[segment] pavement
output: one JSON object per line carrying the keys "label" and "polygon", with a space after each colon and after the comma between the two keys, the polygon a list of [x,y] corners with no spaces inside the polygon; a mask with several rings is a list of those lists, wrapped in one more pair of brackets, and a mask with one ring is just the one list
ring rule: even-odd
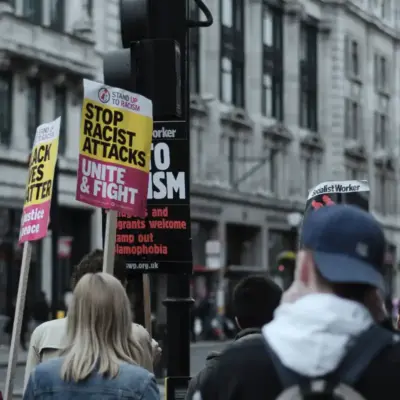
{"label": "pavement", "polygon": [[[206,357],[210,352],[217,351],[221,351],[227,344],[227,342],[199,342],[191,344],[191,376],[197,374],[204,366]],[[22,399],[22,394],[25,366],[27,355],[27,353],[19,349],[18,353],[16,370],[14,380],[14,399]],[[0,390],[4,393],[7,370],[9,351],[9,346],[0,346]],[[159,385],[161,396],[161,398],[164,398],[164,388],[162,384]]]}

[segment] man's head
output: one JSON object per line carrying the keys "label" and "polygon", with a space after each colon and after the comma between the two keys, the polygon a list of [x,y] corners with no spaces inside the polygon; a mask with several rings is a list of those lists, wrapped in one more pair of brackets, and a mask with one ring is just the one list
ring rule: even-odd
{"label": "man's head", "polygon": [[237,323],[240,329],[253,328],[260,328],[264,325],[272,320],[275,309],[279,306],[282,294],[280,287],[271,280],[265,277],[257,276],[250,276],[241,280],[234,289],[233,298],[233,305]]}
{"label": "man's head", "polygon": [[373,292],[380,290],[384,291],[383,263],[385,251],[385,240],[383,231],[373,216],[357,207],[346,205],[335,205],[328,207],[323,207],[310,214],[304,222],[302,230],[302,239],[303,249],[299,252],[296,264],[295,279],[305,285],[310,292],[332,292],[342,297],[365,303],[367,297]]}
{"label": "man's head", "polygon": [[[72,291],[78,282],[85,274],[90,273],[95,273],[102,272],[103,262],[103,251],[98,249],[89,253],[83,257],[79,264],[75,266],[72,275],[71,281]],[[127,282],[125,262],[119,257],[115,256],[114,266],[114,270],[113,274],[125,287]]]}

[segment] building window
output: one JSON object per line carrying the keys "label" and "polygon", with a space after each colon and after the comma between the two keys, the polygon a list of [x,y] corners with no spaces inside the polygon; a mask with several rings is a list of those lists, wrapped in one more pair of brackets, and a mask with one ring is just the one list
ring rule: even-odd
{"label": "building window", "polygon": [[262,77],[262,114],[267,117],[271,117],[281,121],[283,120],[283,52],[282,43],[283,29],[282,10],[264,4],[262,17],[263,33],[263,46],[262,50],[263,54]]}
{"label": "building window", "polygon": [[305,184],[306,194],[312,189],[313,185],[313,168],[312,159],[309,157],[304,157],[303,161],[304,165],[304,180]]}
{"label": "building window", "polygon": [[375,180],[375,209],[379,212],[384,215],[393,214],[397,214],[397,194],[396,192],[397,188],[395,174],[392,168],[388,168],[380,165],[376,165]]}
{"label": "building window", "polygon": [[[191,28],[189,34],[190,42],[189,40],[190,58],[190,91],[193,93],[200,93],[200,28]],[[190,19],[196,21],[200,19],[199,10],[198,6],[195,2],[191,2]]]}
{"label": "building window", "polygon": [[353,180],[367,180],[368,178],[368,172],[367,174],[368,167],[366,162],[365,159],[362,159],[346,155],[345,160],[345,173],[346,179]]}
{"label": "building window", "polygon": [[10,73],[6,73],[2,72],[0,75],[0,145],[9,146],[11,145],[12,127],[12,76]]}
{"label": "building window", "polygon": [[310,23],[302,23],[300,30],[300,126],[311,131],[317,132],[317,115],[318,111],[317,102],[317,81],[318,77],[317,66],[317,48],[318,32],[317,27]]}
{"label": "building window", "polygon": [[269,158],[269,183],[270,187],[269,188],[270,192],[275,194],[278,195],[279,187],[278,188],[279,178],[279,150],[275,148],[271,148],[273,149],[270,149]]}
{"label": "building window", "polygon": [[92,18],[93,16],[93,0],[86,0],[86,9],[89,16],[90,17]]}
{"label": "building window", "polygon": [[388,86],[388,63],[386,57],[376,54],[375,53],[374,60],[374,80],[375,90],[378,92],[387,92]]}
{"label": "building window", "polygon": [[361,109],[361,84],[351,81],[347,86],[349,90],[345,99],[345,138],[348,139],[358,140],[361,135],[361,124],[362,120]]}
{"label": "building window", "polygon": [[389,133],[389,100],[386,96],[380,95],[376,95],[376,106],[374,116],[374,141],[375,149],[386,149],[391,144],[388,143]]}
{"label": "building window", "polygon": [[32,149],[37,127],[41,124],[41,84],[40,80],[36,79],[28,79],[27,96],[28,103],[27,128],[28,129],[27,133],[29,140],[29,145]]}
{"label": "building window", "polygon": [[42,12],[43,14],[42,1],[43,0],[23,0],[23,8],[22,13],[24,17],[30,21],[35,24],[41,24],[43,19]]}
{"label": "building window", "polygon": [[196,118],[191,118],[190,141],[191,153],[191,175],[196,183],[203,179],[206,175],[205,170],[205,166],[203,162],[205,155],[206,148],[205,143],[204,131],[200,120]]}
{"label": "building window", "polygon": [[59,31],[63,31],[64,29],[65,15],[65,5],[64,0],[51,0],[50,5],[50,26],[54,29]]}
{"label": "building window", "polygon": [[361,74],[360,61],[360,47],[358,41],[354,39],[347,35],[345,39],[345,51],[346,73],[348,78],[352,80],[359,78]]}
{"label": "building window", "polygon": [[236,179],[236,168],[235,168],[237,160],[236,151],[236,138],[229,136],[228,139],[228,169],[229,167],[228,174],[228,180],[229,184],[234,184],[234,183]]}
{"label": "building window", "polygon": [[301,147],[301,162],[303,178],[304,186],[304,195],[307,195],[309,191],[313,186],[321,181],[321,174],[322,154],[320,149],[313,146],[303,145]]}
{"label": "building window", "polygon": [[55,88],[55,118],[61,117],[60,133],[59,140],[59,154],[65,154],[67,142],[67,94],[66,88],[61,86]]}
{"label": "building window", "polygon": [[375,3],[379,5],[379,16],[385,19],[390,17],[391,11],[391,0],[382,0],[379,2],[377,2]]}
{"label": "building window", "polygon": [[236,107],[245,108],[245,90],[244,92],[245,79],[244,24],[244,0],[220,0],[221,8],[221,57],[220,61],[221,65],[220,80],[220,97],[222,102],[235,105]]}

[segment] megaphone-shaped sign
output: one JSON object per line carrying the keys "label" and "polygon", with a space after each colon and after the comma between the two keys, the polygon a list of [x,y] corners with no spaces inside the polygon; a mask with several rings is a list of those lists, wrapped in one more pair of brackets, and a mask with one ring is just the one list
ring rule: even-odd
{"label": "megaphone-shaped sign", "polygon": [[[370,190],[368,182],[364,180],[348,180],[344,181],[328,181],[320,183],[310,190],[309,193],[306,204],[303,220],[304,221],[310,213],[322,207],[329,206],[336,204],[351,204],[359,207],[366,211],[369,211],[369,198]],[[300,231],[300,247],[301,245],[301,229]]]}

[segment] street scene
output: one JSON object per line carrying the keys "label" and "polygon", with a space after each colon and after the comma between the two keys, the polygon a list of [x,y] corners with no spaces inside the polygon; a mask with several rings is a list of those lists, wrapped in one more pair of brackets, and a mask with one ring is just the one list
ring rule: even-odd
{"label": "street scene", "polygon": [[[137,393],[145,400],[164,398],[171,400],[274,399],[296,386],[305,399],[304,376],[314,394],[313,378],[326,377],[323,394],[350,389],[370,400],[378,387],[395,388],[397,365],[381,354],[391,345],[395,355],[400,316],[400,162],[400,1],[391,0],[369,1],[281,0],[77,0],[0,0],[0,391],[3,400],[38,400],[49,389],[51,398],[85,396],[82,386],[95,396]],[[293,378],[276,380],[283,368]],[[368,350],[361,361],[358,356],[363,343]],[[24,394],[24,374],[30,379]]]}

